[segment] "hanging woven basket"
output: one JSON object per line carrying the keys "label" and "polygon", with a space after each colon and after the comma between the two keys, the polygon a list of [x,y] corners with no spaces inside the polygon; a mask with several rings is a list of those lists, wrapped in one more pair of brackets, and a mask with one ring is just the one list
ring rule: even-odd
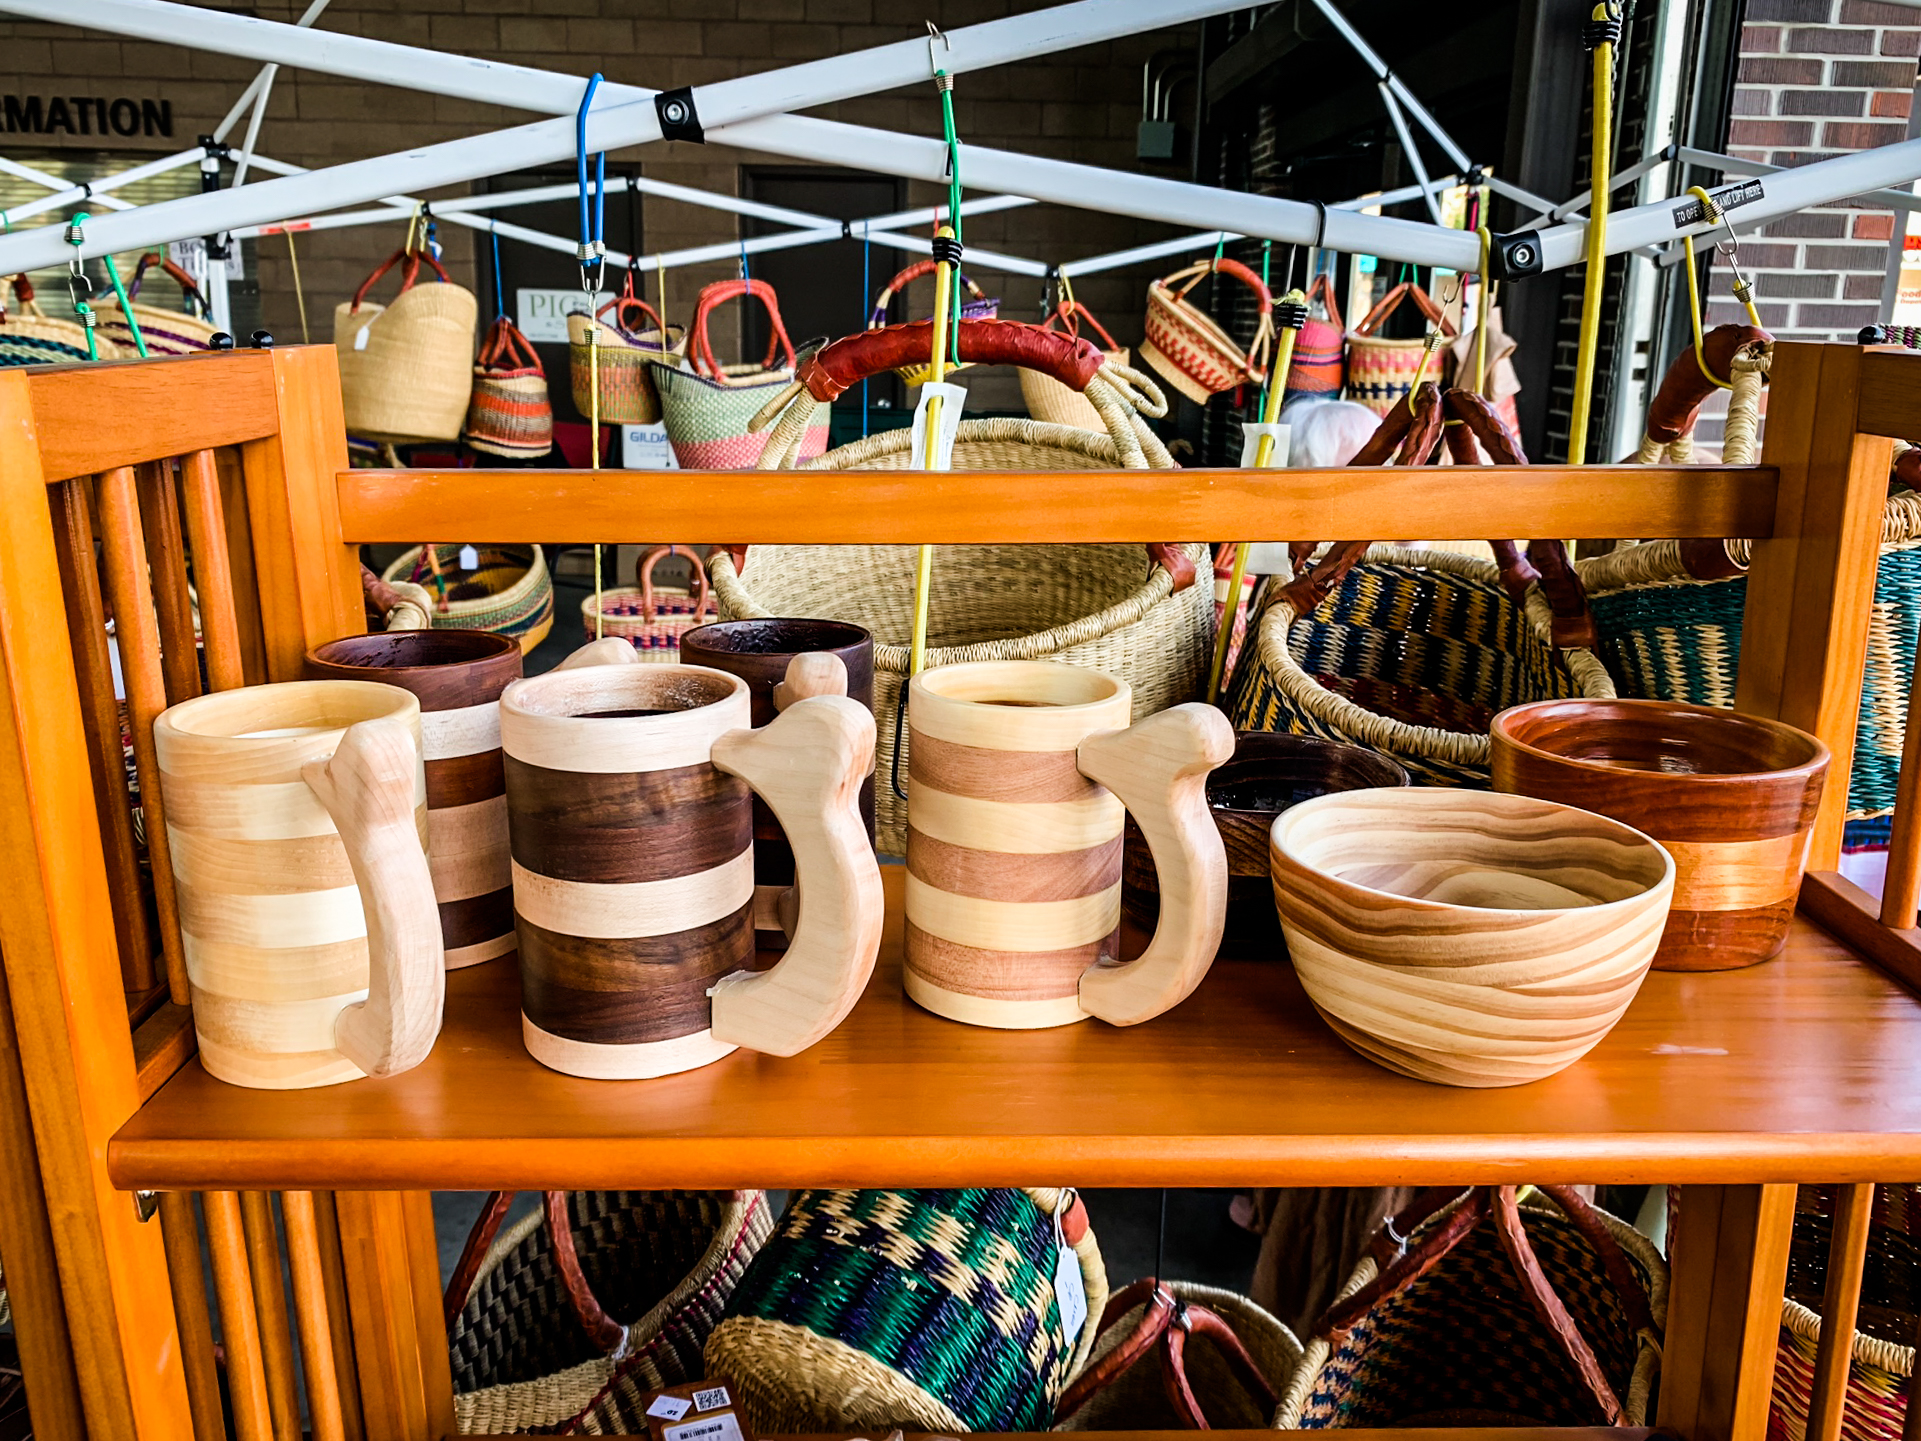
{"label": "hanging woven basket", "polygon": [[[210,308],[191,274],[157,252],[142,254],[126,287],[133,314],[149,356],[169,356],[195,353],[208,349],[217,328],[210,322]],[[156,264],[180,286],[184,298],[199,315],[137,303],[146,273]],[[99,332],[130,354],[137,354],[131,328],[120,308],[118,297],[110,293],[101,298]]]}
{"label": "hanging woven basket", "polygon": [[549,454],[553,443],[553,418],[545,370],[536,352],[512,320],[503,313],[489,328],[473,371],[473,386],[463,437],[471,448],[508,458],[533,459]]}
{"label": "hanging woven basket", "polygon": [[602,424],[649,425],[661,421],[660,399],[652,376],[654,362],[676,363],[685,332],[667,325],[653,308],[634,294],[631,271],[622,294],[602,305],[594,319],[577,313],[568,316],[571,394],[576,409],[584,417],[594,414],[592,383],[597,356],[599,376],[599,414]]}
{"label": "hanging woven basket", "polygon": [[[641,662],[676,663],[680,660],[679,641],[683,633],[712,620],[708,575],[699,558],[687,547],[671,545],[651,548],[637,562],[636,585],[605,591],[598,600],[591,595],[582,601],[583,626],[588,636],[610,636],[630,640]],[[691,568],[691,588],[658,586],[652,581],[655,565],[672,554],[685,557]]]}
{"label": "hanging woven basket", "polygon": [[[1346,335],[1330,275],[1319,275],[1305,294],[1310,316],[1298,333],[1286,381],[1284,401],[1289,402],[1302,398],[1339,399],[1346,380]],[[1312,313],[1318,303],[1322,314]]]}
{"label": "hanging woven basket", "polygon": [[432,627],[483,630],[514,636],[525,654],[536,648],[552,629],[554,601],[552,581],[540,546],[478,546],[473,567],[461,567],[461,544],[445,543],[409,549],[387,567],[381,578],[390,584],[410,583],[421,588],[429,598]]}
{"label": "hanging woven basket", "polygon": [[[753,420],[771,397],[785,393],[794,372],[795,352],[781,318],[774,289],[762,280],[719,281],[702,289],[687,342],[693,370],[680,369],[677,362],[657,358],[650,361],[669,440],[681,470],[749,469],[756,466],[767,439],[753,428]],[[722,366],[715,358],[710,337],[710,315],[720,304],[749,296],[766,306],[772,334],[762,363]],[[825,405],[811,411],[801,447],[802,456],[819,455],[826,448],[829,414]]]}
{"label": "hanging woven basket", "polygon": [[[932,258],[926,258],[909,265],[894,276],[878,294],[868,320],[868,330],[882,329],[888,324],[887,313],[896,295],[906,290],[913,281],[936,273],[938,262]],[[963,291],[959,316],[964,320],[990,320],[998,317],[999,299],[986,296],[978,284],[964,274],[958,278]],[[898,372],[909,387],[920,386],[932,377],[931,358],[899,368]],[[949,365],[948,374],[961,367]]]}
{"label": "hanging woven basket", "polygon": [[[1038,421],[1098,432],[1106,430],[1101,416],[1084,394],[1038,369],[1024,368],[1019,371],[1022,393],[1031,416]],[[1127,369],[1131,353],[1127,347],[1118,345],[1089,309],[1075,301],[1064,299],[1044,322],[1043,328],[1050,331],[1058,329],[1073,339],[1080,339],[1080,324],[1084,321],[1100,338],[1106,363],[1121,369]]]}
{"label": "hanging woven basket", "polygon": [[1457,333],[1440,308],[1420,286],[1404,281],[1392,288],[1347,337],[1346,396],[1382,415],[1407,398],[1425,368],[1429,379],[1440,380],[1437,364],[1429,359],[1431,348],[1423,338],[1387,339],[1375,334],[1405,299],[1413,300],[1429,324],[1450,340]]}
{"label": "hanging woven basket", "polygon": [[[1118,676],[1132,687],[1135,719],[1200,697],[1212,636],[1210,589],[1193,584],[1196,568],[1210,563],[1205,544],[1043,546],[941,546],[932,572],[928,667],[991,659],[1043,659],[1083,665]],[[909,666],[917,547],[904,546],[758,546],[710,558],[710,571],[722,618],[808,617],[860,624],[876,637],[874,707],[878,727],[877,840],[883,854],[904,853],[906,805],[888,782],[889,771],[907,786],[908,748],[897,727],[899,701]],[[1013,471],[1174,468],[1174,462],[1140,417],[1166,409],[1160,393],[1144,376],[1109,365],[1094,344],[1025,324],[962,322],[962,359],[1039,368],[1088,398],[1109,429],[1106,435],[1024,419],[961,420],[954,450],[954,470]],[[762,468],[790,465],[811,406],[928,349],[932,324],[921,322],[843,339],[810,358],[784,402],[778,402]],[[809,469],[915,469],[910,431],[895,429],[837,449],[809,463]]]}
{"label": "hanging woven basket", "polygon": [[[13,306],[0,309],[0,366],[30,365],[85,362],[93,358],[88,351],[85,327],[79,323],[47,317],[39,305],[29,279],[23,274],[12,278]],[[96,327],[95,342],[100,360],[124,358],[119,347]]]}
{"label": "hanging woven basket", "polygon": [[[346,429],[353,434],[387,442],[453,441],[460,437],[471,399],[477,306],[473,293],[453,283],[430,251],[398,250],[367,277],[350,302],[335,307],[334,330]],[[397,262],[401,263],[401,290],[385,307],[366,300],[370,289]],[[439,283],[416,285],[423,262],[437,274]]]}
{"label": "hanging woven basket", "polygon": [[[1210,396],[1246,383],[1259,384],[1264,380],[1266,355],[1273,339],[1273,297],[1264,282],[1247,266],[1229,257],[1193,264],[1149,285],[1142,359],[1180,392],[1198,404],[1205,404]],[[1205,277],[1217,273],[1234,278],[1253,291],[1260,317],[1251,349],[1243,351],[1219,324],[1186,297]]]}

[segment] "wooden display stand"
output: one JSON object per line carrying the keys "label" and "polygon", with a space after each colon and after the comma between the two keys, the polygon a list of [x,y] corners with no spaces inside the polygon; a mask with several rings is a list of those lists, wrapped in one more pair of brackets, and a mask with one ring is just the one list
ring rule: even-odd
{"label": "wooden display stand", "polygon": [[[298,677],[306,647],[363,629],[356,551],[361,542],[623,540],[641,515],[652,532],[752,543],[1142,542],[1165,535],[1476,534],[1486,491],[1445,470],[1009,474],[759,473],[664,490],[647,473],[348,471],[333,351],[319,348],[0,373],[0,823],[10,894],[0,910],[0,1234],[38,1436],[214,1441],[225,1434],[191,1192],[200,1192],[221,1313],[234,1432],[244,1441],[299,1441],[298,1344],[314,1440],[431,1441],[454,1427],[428,1189],[657,1186],[1296,1185],[1518,1182],[1683,1183],[1658,1423],[1686,1441],[1761,1441],[1765,1426],[1797,1181],[1843,1185],[1810,1438],[1837,1441],[1871,1181],[1921,1178],[1921,1009],[1900,982],[1921,980],[1921,934],[1914,929],[1917,764],[1905,768],[1885,916],[1835,875],[1847,787],[1831,785],[1815,833],[1805,911],[1781,960],[1729,975],[1655,974],[1594,1054],[1558,1077],[1514,1090],[1461,1091],[1399,1078],[1350,1053],[1313,1015],[1289,966],[1224,958],[1190,999],[1150,1025],[1007,1032],[961,1027],[914,1008],[901,993],[897,887],[878,973],[850,1019],[813,1049],[789,1060],[749,1054],[655,1082],[595,1083],[542,1069],[521,1046],[514,968],[495,962],[448,975],[445,1030],[428,1061],[403,1076],[302,1092],[251,1092],[213,1081],[196,1060],[150,733],[158,710],[199,691],[187,555],[212,688]],[[1890,444],[1921,412],[1921,357],[1841,346],[1778,345],[1763,466],[1503,469],[1503,517],[1520,535],[1754,537],[1738,705],[1815,731],[1849,773]],[[103,627],[112,607],[153,866],[145,878],[119,791],[124,771]]]}

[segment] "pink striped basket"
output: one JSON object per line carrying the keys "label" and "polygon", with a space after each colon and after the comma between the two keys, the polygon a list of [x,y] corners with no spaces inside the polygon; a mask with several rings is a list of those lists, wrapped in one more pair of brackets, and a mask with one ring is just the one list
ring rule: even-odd
{"label": "pink striped basket", "polygon": [[[665,427],[679,466],[685,470],[754,469],[766,444],[767,433],[751,431],[750,423],[767,401],[784,391],[792,379],[796,354],[782,322],[775,293],[765,281],[747,279],[718,282],[702,289],[690,333],[688,351],[693,369],[688,371],[666,357],[652,362]],[[710,313],[723,302],[749,296],[760,300],[768,311],[772,332],[766,356],[761,363],[723,366],[716,361],[709,336]],[[820,455],[827,447],[829,407],[819,406],[801,449],[803,459]],[[776,366],[776,356],[784,356],[785,366]]]}

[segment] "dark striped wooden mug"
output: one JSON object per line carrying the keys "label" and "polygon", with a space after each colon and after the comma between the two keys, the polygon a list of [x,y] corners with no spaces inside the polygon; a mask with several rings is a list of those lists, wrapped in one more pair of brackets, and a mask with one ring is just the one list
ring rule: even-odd
{"label": "dark striped wooden mug", "polygon": [[[1223,931],[1228,875],[1222,838],[1209,813],[1205,792],[1207,774],[1233,754],[1235,735],[1221,711],[1198,703],[1178,706],[1130,725],[1131,688],[1116,677],[1079,666],[1033,661],[987,661],[936,668],[913,677],[909,690],[909,782],[904,985],[908,995],[927,1010],[971,1024],[1016,1029],[1056,1026],[1095,1016],[1120,1025],[1151,1019],[1192,993],[1214,959]],[[1150,946],[1136,961],[1118,964],[1124,819],[1131,813],[1147,840],[1161,880],[1161,917]]]}
{"label": "dark striped wooden mug", "polygon": [[440,915],[447,970],[497,958],[515,949],[505,801],[497,701],[504,688],[522,675],[522,656],[515,638],[482,631],[435,629],[344,637],[315,647],[304,658],[309,679],[376,681],[406,689],[419,700],[422,749],[426,770],[429,835],[428,857]]}
{"label": "dark striped wooden mug", "polygon": [[[751,729],[749,686],[736,676],[690,665],[600,665],[552,672],[510,685],[500,700],[525,1045],[539,1062],[565,1073],[613,1080],[658,1076],[706,1065],[741,1047],[788,1056],[816,1042],[844,1018],[872,974],[882,927],[881,881],[857,802],[874,753],[874,718],[845,694],[845,669],[832,656],[810,655],[792,662],[788,683],[800,696],[766,727]],[[791,945],[773,968],[754,972],[752,806],[757,793],[794,843],[802,903]]]}

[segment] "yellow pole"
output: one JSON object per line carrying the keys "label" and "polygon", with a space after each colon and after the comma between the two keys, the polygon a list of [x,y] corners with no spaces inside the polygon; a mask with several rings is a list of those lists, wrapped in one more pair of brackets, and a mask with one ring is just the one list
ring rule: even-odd
{"label": "yellow pole", "polygon": [[[947,335],[953,277],[952,265],[943,258],[936,266],[936,290],[932,328],[932,347],[929,383],[938,385],[944,382],[947,358]],[[925,666],[933,549],[932,545],[921,545],[917,556],[915,607],[911,647],[910,674],[918,674]],[[939,393],[928,396],[925,426],[923,468],[929,472],[939,469],[939,436],[943,401]],[[952,227],[941,226],[936,234],[940,238],[952,238]]]}
{"label": "yellow pole", "polygon": [[[1612,38],[1602,38],[1593,48],[1593,100],[1590,216],[1586,231],[1586,269],[1581,328],[1573,390],[1568,459],[1573,466],[1585,463],[1606,265],[1606,237],[1611,184],[1612,138],[1612,82],[1615,44]],[[1590,22],[1614,27],[1608,34],[1618,34],[1620,8],[1609,0],[1594,6]]]}

